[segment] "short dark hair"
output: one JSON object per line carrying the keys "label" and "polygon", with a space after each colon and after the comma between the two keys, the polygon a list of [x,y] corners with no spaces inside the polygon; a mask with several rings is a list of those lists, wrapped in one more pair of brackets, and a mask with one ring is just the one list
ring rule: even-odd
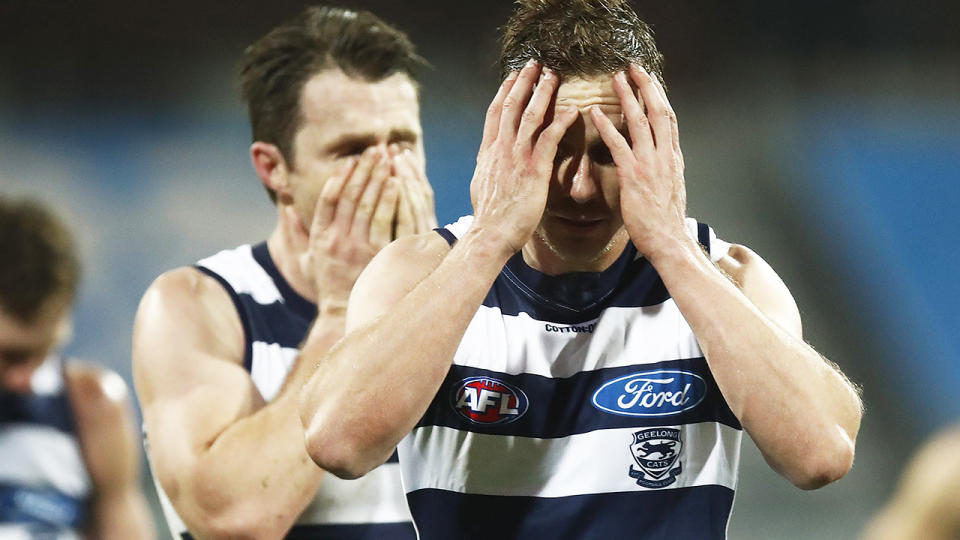
{"label": "short dark hair", "polygon": [[45,206],[33,200],[15,200],[0,196],[0,248],[4,252],[0,262],[0,310],[16,317],[24,322],[31,323],[55,301],[61,301],[65,304],[71,303],[76,292],[80,274],[80,267],[71,233],[61,220]]}
{"label": "short dark hair", "polygon": [[[245,50],[240,74],[243,99],[247,102],[253,140],[275,144],[286,160],[293,166],[293,138],[302,121],[300,102],[303,86],[311,77],[326,70],[338,68],[347,75],[370,82],[377,82],[396,73],[404,73],[416,82],[416,71],[427,63],[418,55],[406,34],[389,25],[368,11],[358,11],[326,6],[316,6],[308,8],[295,17],[271,30]],[[276,203],[276,195],[268,189],[272,200]]]}
{"label": "short dark hair", "polygon": [[663,56],[657,48],[651,28],[637,16],[627,0],[516,0],[517,8],[504,27],[503,45],[500,60],[501,76],[506,77],[509,72],[521,69],[530,58],[534,59],[564,76],[595,76],[627,69],[631,63],[638,63],[662,82]]}

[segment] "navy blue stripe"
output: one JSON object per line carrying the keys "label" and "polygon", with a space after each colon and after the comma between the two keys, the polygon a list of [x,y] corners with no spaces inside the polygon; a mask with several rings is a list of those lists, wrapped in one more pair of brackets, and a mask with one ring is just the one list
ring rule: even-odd
{"label": "navy blue stripe", "polygon": [[266,242],[262,242],[252,247],[252,254],[255,260],[271,278],[289,308],[300,317],[311,321],[317,317],[317,308],[315,304],[296,293],[288,283],[276,266],[269,253]]}
{"label": "navy blue stripe", "polygon": [[399,461],[398,454],[397,450],[394,450],[394,451],[391,455],[386,462],[387,463],[398,463]]}
{"label": "navy blue stripe", "polygon": [[[452,366],[435,398],[417,426],[444,426],[478,433],[543,438],[556,438],[603,429],[645,427],[688,424],[710,421],[719,422],[736,429],[741,429],[740,424],[726,403],[704,359],[704,357],[581,372],[569,378],[553,378],[530,374],[509,375],[494,371],[456,365]],[[668,416],[624,416],[601,410],[592,404],[593,394],[607,382],[630,374],[658,369],[681,370],[697,374],[705,383],[706,392],[702,402],[689,410]],[[456,394],[463,380],[476,377],[495,379],[522,391],[528,399],[528,409],[513,422],[494,424],[472,422],[454,408]]]}
{"label": "navy blue stripe", "polygon": [[435,228],[434,231],[438,233],[442,238],[447,241],[450,246],[452,246],[457,242],[457,238],[452,232],[445,228]]}
{"label": "navy blue stripe", "polygon": [[301,317],[289,309],[287,305],[279,301],[269,304],[260,304],[255,302],[252,296],[243,293],[238,295],[249,323],[250,333],[247,338],[251,341],[261,341],[269,343],[276,343],[283,347],[299,348],[307,334],[313,319]]}
{"label": "navy blue stripe", "polygon": [[722,486],[710,485],[676,489],[596,494],[553,498],[477,495],[430,489],[417,490],[408,494],[408,499],[421,540],[469,540],[547,538],[580,539],[624,539],[665,540],[688,539],[707,540],[725,538],[727,522],[732,507],[734,491]]}
{"label": "navy blue stripe", "polygon": [[697,225],[698,238],[698,242],[703,246],[707,253],[710,253],[710,240],[709,227],[707,224],[698,222]]}
{"label": "navy blue stripe", "polygon": [[26,523],[48,527],[59,527],[71,529],[81,529],[86,517],[86,501],[51,489],[41,489],[2,483],[0,487],[0,523]]}
{"label": "navy blue stripe", "polygon": [[[416,534],[411,523],[407,522],[400,523],[350,524],[322,525],[295,525],[285,537],[285,540],[416,540]],[[180,537],[184,540],[195,540],[191,533],[182,533]]]}
{"label": "navy blue stripe", "polygon": [[19,394],[0,392],[0,428],[4,424],[28,423],[50,427],[66,433],[73,434],[76,430],[72,410],[66,392],[50,395]]}
{"label": "navy blue stripe", "polygon": [[243,361],[245,369],[249,372],[252,367],[252,363],[251,330],[247,312],[237,293],[231,285],[221,276],[208,268],[198,265],[194,265],[194,268],[216,280],[226,291],[230,297],[233,304],[240,319],[244,334],[245,344]]}

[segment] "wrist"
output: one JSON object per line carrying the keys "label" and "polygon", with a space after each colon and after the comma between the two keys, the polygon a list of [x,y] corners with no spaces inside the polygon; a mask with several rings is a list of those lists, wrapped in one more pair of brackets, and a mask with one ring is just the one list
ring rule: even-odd
{"label": "wrist", "polygon": [[681,262],[686,262],[698,259],[709,261],[709,257],[697,240],[685,232],[670,236],[665,235],[654,242],[650,242],[642,253],[658,271],[662,271],[672,265]]}
{"label": "wrist", "polygon": [[456,243],[470,248],[465,250],[468,256],[476,256],[480,258],[499,262],[498,272],[508,259],[522,247],[522,242],[517,246],[515,238],[511,238],[496,227],[490,226],[475,220],[465,234]]}

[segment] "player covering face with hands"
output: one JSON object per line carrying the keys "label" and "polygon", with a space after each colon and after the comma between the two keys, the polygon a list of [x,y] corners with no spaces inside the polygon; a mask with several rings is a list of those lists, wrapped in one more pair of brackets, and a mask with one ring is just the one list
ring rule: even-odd
{"label": "player covering face with hands", "polygon": [[177,538],[415,538],[394,459],[359,481],[343,481],[316,467],[304,449],[304,432],[297,414],[297,394],[316,369],[316,358],[343,335],[347,302],[356,278],[376,253],[396,238],[426,232],[436,225],[432,191],[426,179],[415,71],[423,62],[405,35],[368,12],[312,7],[267,33],[245,51],[241,78],[254,138],[250,148],[253,168],[276,206],[277,223],[266,241],[226,250],[160,276],[148,289],[138,311],[134,332],[134,377],[143,409],[148,450],[169,526]]}
{"label": "player covering face with hands", "polygon": [[398,240],[377,255],[358,280],[350,299],[346,336],[324,356],[301,394],[300,410],[311,458],[344,479],[363,476],[398,449],[408,501],[421,538],[484,537],[492,529],[517,539],[548,531],[564,538],[646,537],[723,538],[732,505],[742,432],[747,431],[775,470],[800,488],[814,489],[842,477],[851,466],[861,410],[856,390],[837,369],[803,341],[797,304],[775,272],[749,248],[720,241],[708,226],[686,217],[683,161],[677,121],[661,82],[661,59],[648,28],[623,0],[522,0],[506,27],[503,54],[504,79],[488,110],[471,187],[474,214],[434,232]]}

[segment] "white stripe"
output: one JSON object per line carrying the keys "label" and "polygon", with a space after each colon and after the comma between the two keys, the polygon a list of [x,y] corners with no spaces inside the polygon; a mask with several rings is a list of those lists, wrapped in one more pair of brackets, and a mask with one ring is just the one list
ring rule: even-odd
{"label": "white stripe", "polygon": [[460,217],[455,223],[446,225],[444,228],[448,229],[458,239],[462,237],[471,226],[474,218],[475,217],[470,215]]}
{"label": "white stripe", "polygon": [[344,480],[328,473],[324,475],[317,493],[313,501],[304,511],[296,523],[303,524],[392,523],[411,521],[401,482],[399,465],[395,463],[386,463],[357,480]]}
{"label": "white stripe", "polygon": [[43,530],[42,536],[34,536],[38,533],[35,528],[27,524],[19,523],[11,524],[0,524],[0,539],[5,540],[35,540],[38,538],[42,538],[46,540],[83,540],[75,531],[63,529],[59,529],[55,531]]}
{"label": "white stripe", "polygon": [[[469,325],[455,355],[454,364],[487,369],[509,374],[528,373],[549,377],[565,378],[582,371],[700,357],[703,353],[673,299],[660,304],[646,307],[609,307],[597,319],[576,325],[566,325],[539,321],[524,313],[515,316],[502,314],[499,308],[481,306]],[[594,332],[564,332],[571,326],[590,330]]]}
{"label": "white stripe", "polygon": [[280,390],[300,351],[296,348],[282,347],[278,344],[256,341],[251,344],[252,356],[251,377],[266,402],[272,401]]}
{"label": "white stripe", "polygon": [[227,281],[238,294],[250,294],[257,303],[264,305],[282,301],[282,296],[270,276],[253,258],[251,245],[243,245],[231,250],[224,250],[210,257],[200,260],[197,264],[210,270],[217,274]]}
{"label": "white stripe", "polygon": [[83,498],[89,494],[91,487],[91,481],[87,472],[77,440],[74,436],[48,426],[32,424],[8,424],[0,432],[0,482],[16,484],[40,488],[51,487],[69,496]]}
{"label": "white stripe", "polygon": [[[630,467],[638,468],[630,449],[634,433],[641,428],[604,429],[557,439],[548,439],[480,434],[439,426],[417,428],[400,443],[400,460],[404,475],[404,486],[408,493],[418,489],[433,488],[463,493],[492,495],[554,497],[652,489],[640,486],[629,474]],[[680,459],[682,470],[672,485],[660,489],[670,489],[707,485],[719,485],[735,489],[742,432],[715,422],[680,425],[682,439]]]}

